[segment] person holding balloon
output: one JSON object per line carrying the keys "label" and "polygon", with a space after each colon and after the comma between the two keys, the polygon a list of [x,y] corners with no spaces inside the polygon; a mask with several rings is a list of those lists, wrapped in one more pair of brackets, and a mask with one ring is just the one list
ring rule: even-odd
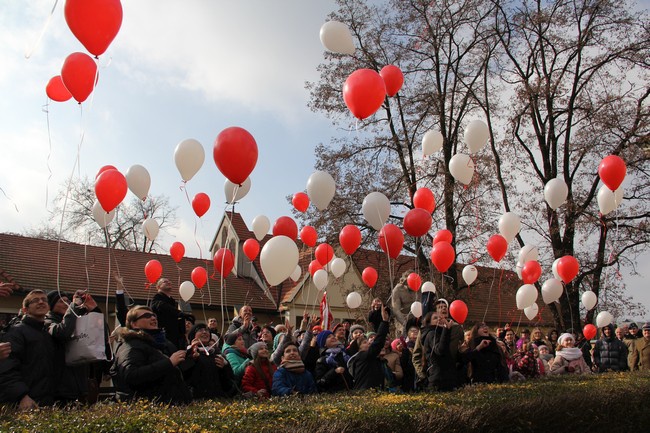
{"label": "person holding balloon", "polygon": [[177,348],[184,348],[187,344],[185,333],[186,328],[185,319],[185,314],[177,308],[177,303],[172,297],[172,285],[170,280],[166,278],[160,278],[156,284],[157,292],[152,299],[151,309],[157,316],[159,325],[165,332],[166,338]]}

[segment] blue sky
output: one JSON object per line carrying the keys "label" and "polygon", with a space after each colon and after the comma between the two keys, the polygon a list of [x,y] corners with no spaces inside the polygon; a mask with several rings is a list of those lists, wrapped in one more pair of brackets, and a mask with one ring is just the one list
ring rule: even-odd
{"label": "blue sky", "polygon": [[[292,214],[286,196],[305,189],[306,182],[313,170],[315,145],[347,131],[335,130],[325,117],[309,112],[304,82],[318,79],[316,68],[324,57],[318,31],[335,4],[331,1],[284,0],[280,1],[149,0],[123,1],[124,19],[119,35],[99,61],[99,81],[95,92],[83,105],[83,116],[76,102],[50,103],[47,116],[42,107],[46,104],[45,85],[52,76],[57,75],[67,54],[85,50],[68,29],[63,16],[64,1],[59,2],[39,43],[38,38],[50,14],[55,0],[13,0],[0,2],[0,140],[3,168],[0,172],[0,186],[10,199],[0,195],[0,230],[21,233],[47,221],[46,192],[51,200],[64,180],[71,176],[82,131],[85,137],[79,153],[80,167],[74,173],[93,177],[100,166],[112,164],[124,173],[133,164],[145,165],[152,177],[151,195],[166,194],[178,209],[178,227],[160,234],[163,246],[178,240],[184,243],[189,255],[199,256],[197,241],[204,255],[226,206],[223,191],[224,178],[217,169],[212,158],[213,142],[219,132],[230,126],[244,127],[256,138],[260,157],[251,178],[252,189],[236,208],[249,225],[257,214],[265,214],[273,223],[279,216]],[[200,140],[207,154],[202,170],[186,185],[190,198],[197,192],[207,192],[213,204],[209,212],[198,221],[180,188],[182,181],[172,159],[175,146],[187,137]],[[650,271],[650,259],[646,253],[640,264],[641,277],[624,276],[631,294],[650,311],[650,293],[644,280]]]}

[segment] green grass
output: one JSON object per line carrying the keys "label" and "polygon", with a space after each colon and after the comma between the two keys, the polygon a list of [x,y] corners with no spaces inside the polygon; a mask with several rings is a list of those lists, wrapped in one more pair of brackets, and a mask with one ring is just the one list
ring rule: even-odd
{"label": "green grass", "polygon": [[387,433],[493,431],[523,432],[534,431],[608,432],[643,431],[650,421],[650,372],[638,372],[587,376],[556,377],[501,385],[475,386],[451,393],[394,394],[372,392],[273,399],[263,402],[245,400],[196,402],[188,406],[172,407],[141,401],[130,404],[102,403],[91,407],[45,408],[24,414],[9,407],[0,408],[0,432],[206,432],[217,431],[254,433],[259,432],[362,432]]}

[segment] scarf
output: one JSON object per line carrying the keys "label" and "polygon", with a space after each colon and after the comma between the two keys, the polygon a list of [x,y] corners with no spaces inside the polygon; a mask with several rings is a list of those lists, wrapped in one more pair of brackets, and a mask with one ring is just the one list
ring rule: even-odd
{"label": "scarf", "polygon": [[571,348],[562,348],[562,350],[557,351],[556,356],[559,356],[563,358],[568,361],[573,361],[578,359],[583,356],[582,355],[582,351],[578,348],[575,347]]}
{"label": "scarf", "polygon": [[305,372],[305,368],[304,363],[300,360],[286,360],[288,361],[284,361],[280,364],[280,368],[284,368],[290,372],[293,373],[297,374],[301,374]]}
{"label": "scarf", "polygon": [[154,345],[157,349],[162,350],[166,347],[166,335],[164,329],[141,329],[141,331],[148,335],[152,337]]}
{"label": "scarf", "polygon": [[336,356],[340,353],[342,354],[345,364],[346,365],[350,357],[343,349],[342,346],[336,346],[338,347],[327,349],[325,352],[326,356],[326,364],[331,367],[336,368],[340,366],[336,359]]}

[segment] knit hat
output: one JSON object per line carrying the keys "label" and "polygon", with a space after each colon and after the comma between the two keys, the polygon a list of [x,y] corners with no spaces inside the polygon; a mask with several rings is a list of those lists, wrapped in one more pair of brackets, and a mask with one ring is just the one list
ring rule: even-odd
{"label": "knit hat", "polygon": [[201,329],[207,329],[207,325],[203,323],[198,323],[200,324],[193,325],[188,334],[188,339],[191,343],[194,339],[198,330]]}
{"label": "knit hat", "polygon": [[407,345],[405,340],[404,337],[400,337],[395,339],[391,342],[391,347],[392,351],[397,351],[397,347],[401,342],[401,344],[404,349]]}
{"label": "knit hat", "polygon": [[643,325],[642,330],[650,330],[650,322],[648,322]]}
{"label": "knit hat", "polygon": [[70,297],[67,293],[63,292],[60,292],[56,290],[52,290],[54,291],[50,291],[47,295],[48,302],[50,310],[52,310],[59,299],[63,297],[67,297],[70,301]]}
{"label": "knit hat", "polygon": [[363,326],[358,324],[355,324],[351,326],[349,332],[350,330],[350,334],[352,334],[357,330],[361,330],[363,334],[364,332],[365,334],[365,330]]}
{"label": "knit hat", "polygon": [[234,333],[227,334],[225,338],[225,343],[229,345],[229,346],[233,346],[235,343],[238,337],[242,335],[243,334],[236,332],[232,332]]}
{"label": "knit hat", "polygon": [[372,337],[377,335],[377,333],[372,331],[365,333],[365,337],[368,339]]}
{"label": "knit hat", "polygon": [[570,333],[562,333],[558,339],[558,344],[562,345],[563,341],[568,338],[569,338],[575,341],[575,337]]}
{"label": "knit hat", "polygon": [[267,348],[266,343],[262,342],[257,342],[248,348],[248,352],[254,360],[258,356],[258,351],[262,349],[263,348]]}
{"label": "knit hat", "polygon": [[317,343],[320,348],[324,348],[325,346],[326,341],[329,336],[333,334],[333,332],[329,330],[325,330],[321,332],[320,332],[317,337]]}
{"label": "knit hat", "polygon": [[434,302],[434,306],[439,305],[437,304],[444,303],[447,307],[449,306],[449,302],[445,299],[443,298],[439,298]]}
{"label": "knit hat", "polygon": [[635,323],[633,322],[629,324],[628,328],[631,329],[638,329],[638,325]]}

